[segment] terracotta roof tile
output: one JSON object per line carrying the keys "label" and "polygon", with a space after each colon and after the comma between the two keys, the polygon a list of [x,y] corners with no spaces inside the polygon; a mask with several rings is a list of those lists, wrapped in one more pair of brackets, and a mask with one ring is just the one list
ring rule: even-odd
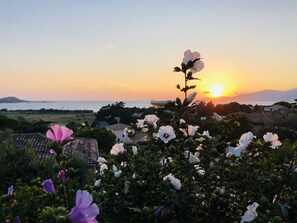
{"label": "terracotta roof tile", "polygon": [[[16,149],[20,149],[25,147],[29,145],[33,148],[38,156],[40,161],[44,160],[48,156],[50,156],[49,150],[46,148],[46,144],[51,141],[46,138],[46,136],[40,133],[30,133],[26,134],[14,134],[11,140]],[[78,138],[66,145],[67,151],[71,154],[77,154],[82,156],[86,163],[91,165],[95,164],[99,156],[99,153],[97,141],[95,139],[83,138]]]}

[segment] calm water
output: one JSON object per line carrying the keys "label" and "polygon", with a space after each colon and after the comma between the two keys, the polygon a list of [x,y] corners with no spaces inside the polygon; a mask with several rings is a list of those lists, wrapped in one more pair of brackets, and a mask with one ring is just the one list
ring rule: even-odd
{"label": "calm water", "polygon": [[[74,110],[92,110],[96,112],[101,109],[100,108],[109,104],[115,103],[118,101],[42,101],[44,102],[38,101],[29,101],[31,102],[13,103],[0,103],[0,109],[17,110],[24,110],[31,109],[38,110],[43,108],[46,109],[53,109]],[[152,106],[149,101],[123,101],[126,103],[124,107],[130,107],[147,108]],[[270,102],[264,101],[266,102],[254,101],[248,101],[246,102],[241,102],[241,104],[262,105],[272,105],[273,103],[274,102]]]}
{"label": "calm water", "polygon": [[[30,101],[32,102],[12,103],[0,103],[0,109],[4,109],[5,108],[9,110],[24,110],[31,109],[38,110],[43,108],[46,109],[53,109],[74,110],[92,110],[96,112],[101,109],[100,108],[109,104],[115,103],[118,101],[42,101],[44,102],[36,101]],[[125,107],[132,107],[147,108],[151,106],[150,101],[123,101],[126,102]]]}

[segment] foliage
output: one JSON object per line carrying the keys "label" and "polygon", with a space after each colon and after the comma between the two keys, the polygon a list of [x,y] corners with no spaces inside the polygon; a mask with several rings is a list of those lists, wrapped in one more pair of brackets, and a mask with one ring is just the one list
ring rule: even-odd
{"label": "foliage", "polygon": [[251,106],[249,105],[244,104],[240,104],[236,102],[230,102],[232,103],[224,104],[217,104],[215,107],[214,111],[219,114],[222,115],[226,115],[237,112],[252,112]]}
{"label": "foliage", "polygon": [[281,105],[288,108],[291,108],[293,106],[288,102],[284,101],[280,101],[273,104],[276,105]]}
{"label": "foliage", "polygon": [[[23,181],[30,181],[32,177],[36,176],[36,172],[37,158],[35,153],[30,146],[23,148],[19,149],[15,149],[10,141],[9,137],[1,140],[0,141],[0,178],[1,186],[2,190],[6,190],[7,187],[15,183],[17,178],[22,178]],[[7,137],[7,132],[2,132],[0,135],[6,135]]]}
{"label": "foliage", "polygon": [[110,131],[106,129],[100,128],[91,128],[87,126],[82,126],[77,130],[76,135],[78,137],[92,138],[97,140],[99,151],[101,153],[108,153],[113,145],[115,144],[116,140],[116,136]]}
{"label": "foliage", "polygon": [[105,106],[104,106],[97,112],[96,116],[96,120],[99,121],[105,121],[109,123],[110,124],[115,124],[119,122],[126,124],[130,124],[134,122],[135,123],[137,119],[137,117],[133,117],[134,112],[135,113],[141,113],[145,111],[147,109],[134,107],[132,108],[125,108],[125,103],[121,101],[122,102],[117,102],[113,104],[109,104]]}
{"label": "foliage", "polygon": [[43,122],[45,121],[40,120],[36,122],[30,122],[25,119],[26,118],[20,117],[17,120],[9,118],[8,117],[4,115],[0,115],[0,130],[11,129],[16,133],[32,133],[36,132],[45,133],[48,128],[48,126],[47,128],[48,122]]}

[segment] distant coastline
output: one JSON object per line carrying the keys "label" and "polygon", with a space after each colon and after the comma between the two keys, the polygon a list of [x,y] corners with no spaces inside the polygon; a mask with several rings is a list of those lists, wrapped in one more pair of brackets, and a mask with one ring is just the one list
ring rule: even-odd
{"label": "distant coastline", "polygon": [[19,98],[12,96],[8,97],[0,98],[0,103],[18,103],[27,102],[27,101],[19,99]]}
{"label": "distant coastline", "polygon": [[[64,100],[66,101],[25,101],[21,103],[20,102],[10,103],[1,103],[0,101],[0,110],[2,109],[13,110],[28,110],[33,109],[31,110],[48,109],[71,110],[92,110],[95,112],[99,111],[102,107],[111,104],[121,101],[122,100],[112,101],[73,101],[75,100],[68,101]],[[147,108],[152,106],[149,101],[144,101],[136,100],[134,101],[122,101],[125,103],[125,107],[130,107]]]}

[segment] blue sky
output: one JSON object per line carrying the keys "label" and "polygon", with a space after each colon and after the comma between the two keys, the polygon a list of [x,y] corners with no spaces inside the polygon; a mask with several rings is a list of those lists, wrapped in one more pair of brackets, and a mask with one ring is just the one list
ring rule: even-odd
{"label": "blue sky", "polygon": [[203,80],[197,86],[197,92],[208,91],[212,84],[222,84],[226,95],[269,89],[283,90],[297,87],[297,19],[297,0],[253,0],[213,1],[209,0],[183,1],[172,0],[152,1],[117,1],[39,0],[0,0],[0,97],[12,95],[27,99],[83,99],[87,100],[100,99],[155,99],[174,98],[180,93],[173,87],[183,79],[177,74],[172,74],[172,68],[180,64],[185,50],[189,49],[200,52],[206,68],[196,75]]}

